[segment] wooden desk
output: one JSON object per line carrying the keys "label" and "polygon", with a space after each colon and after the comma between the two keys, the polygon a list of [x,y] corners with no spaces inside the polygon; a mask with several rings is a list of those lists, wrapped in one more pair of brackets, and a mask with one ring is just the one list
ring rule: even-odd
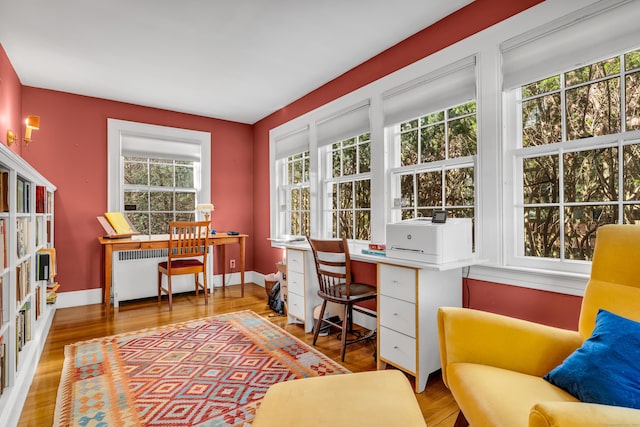
{"label": "wooden desk", "polygon": [[[139,249],[144,250],[159,249],[168,248],[169,239],[168,235],[141,235],[128,238],[111,239],[102,237],[97,238],[102,247],[103,255],[103,269],[104,275],[103,286],[102,301],[106,308],[109,308],[111,296],[112,266],[112,256],[114,251],[133,250]],[[225,252],[226,245],[233,244],[239,244],[240,250],[241,297],[244,297],[245,252],[245,246],[246,234],[232,235],[228,235],[225,233],[218,233],[210,236],[209,241],[212,246],[219,246],[222,252],[223,278],[222,283],[224,288],[225,282],[226,256]]]}

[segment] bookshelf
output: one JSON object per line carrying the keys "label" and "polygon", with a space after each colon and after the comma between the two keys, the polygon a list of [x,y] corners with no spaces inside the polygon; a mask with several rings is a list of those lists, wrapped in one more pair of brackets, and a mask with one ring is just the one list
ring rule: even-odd
{"label": "bookshelf", "polygon": [[47,303],[48,284],[51,280],[51,273],[55,266],[53,204],[56,187],[25,161],[10,150],[4,144],[0,144],[0,426],[13,426],[17,424],[55,313],[55,302]]}

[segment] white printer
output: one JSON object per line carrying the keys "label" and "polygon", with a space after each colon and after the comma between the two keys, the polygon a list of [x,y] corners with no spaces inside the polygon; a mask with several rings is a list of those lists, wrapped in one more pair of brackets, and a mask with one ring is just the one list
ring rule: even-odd
{"label": "white printer", "polygon": [[472,220],[468,218],[449,218],[443,223],[433,223],[430,218],[417,218],[386,224],[386,256],[390,257],[429,263],[445,263],[472,258]]}

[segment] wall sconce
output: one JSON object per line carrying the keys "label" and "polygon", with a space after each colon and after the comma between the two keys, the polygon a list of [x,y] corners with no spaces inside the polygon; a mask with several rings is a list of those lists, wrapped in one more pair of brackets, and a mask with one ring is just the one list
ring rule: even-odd
{"label": "wall sconce", "polygon": [[[40,117],[38,116],[29,115],[25,121],[26,127],[24,141],[26,145],[32,141],[31,134],[32,130],[38,130],[40,126]],[[7,145],[10,146],[18,139],[17,135],[10,130],[7,130]]]}
{"label": "wall sconce", "polygon": [[208,222],[210,219],[210,213],[215,210],[214,205],[210,203],[205,203],[207,204],[199,204],[196,206],[196,210],[204,215],[206,221]]}
{"label": "wall sconce", "polygon": [[35,116],[29,115],[26,120],[26,128],[24,142],[27,144],[31,142],[31,131],[34,130],[39,130],[40,124],[40,118],[39,116]]}
{"label": "wall sconce", "polygon": [[7,142],[7,145],[10,146],[16,141],[17,137],[11,130],[7,130],[7,134],[6,138]]}

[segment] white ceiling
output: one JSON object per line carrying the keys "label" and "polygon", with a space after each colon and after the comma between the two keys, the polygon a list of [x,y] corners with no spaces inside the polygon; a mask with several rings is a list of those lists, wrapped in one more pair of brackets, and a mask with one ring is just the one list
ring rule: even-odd
{"label": "white ceiling", "polygon": [[0,0],[0,40],[21,81],[25,85],[252,124],[471,2],[472,0],[143,0]]}

